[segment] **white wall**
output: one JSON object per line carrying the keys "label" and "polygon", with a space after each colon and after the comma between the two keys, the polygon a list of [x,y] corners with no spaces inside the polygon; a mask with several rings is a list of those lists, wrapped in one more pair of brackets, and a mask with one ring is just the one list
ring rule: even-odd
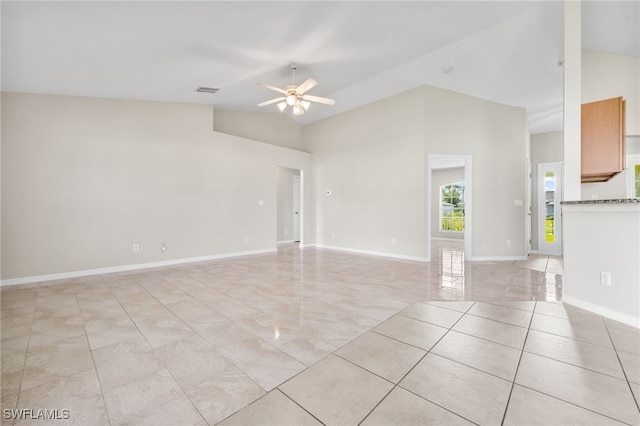
{"label": "white wall", "polygon": [[[432,154],[472,155],[472,259],[520,258],[527,255],[525,219],[525,205],[527,177],[527,117],[524,109],[499,104],[432,87],[424,86],[424,99],[425,153]],[[522,200],[522,205],[514,207],[514,200]],[[511,246],[507,246],[506,241],[511,240]]]}
{"label": "white wall", "polygon": [[564,35],[563,70],[564,74],[563,99],[563,183],[562,193],[565,200],[581,200],[581,143],[582,65],[582,35],[581,31],[582,23],[582,5],[580,1],[564,1]]}
{"label": "white wall", "polygon": [[532,233],[531,237],[532,241],[532,250],[537,251],[538,249],[538,164],[542,163],[559,162],[563,162],[563,132],[560,131],[537,134],[531,136],[532,190],[532,208],[531,225]]}
{"label": "white wall", "polygon": [[[310,154],[212,131],[214,118],[209,106],[37,95],[2,94],[2,280],[7,281],[37,276],[273,249],[277,238],[277,206],[278,166],[305,171],[305,244],[321,244],[423,259],[426,253],[426,153],[474,154],[475,214],[474,254],[487,257],[524,256],[522,207],[513,207],[513,199],[524,199],[524,111],[433,88],[421,87],[305,127],[304,138],[314,150],[314,169]],[[514,241],[513,247],[504,248],[506,237]],[[139,253],[131,252],[134,242],[142,247]],[[160,243],[167,243],[168,252],[160,252]],[[501,224],[496,230],[486,224]]]}
{"label": "white wall", "polygon": [[[582,102],[585,103],[622,96],[626,101],[626,145],[627,155],[640,153],[640,147],[637,141],[640,134],[640,58],[636,58],[618,55],[589,51],[582,51]],[[598,199],[614,199],[627,197],[627,169],[607,182],[597,183],[581,183],[581,199],[588,200],[594,197]]]}
{"label": "white wall", "polygon": [[215,112],[214,129],[215,131],[297,150],[304,151],[303,146],[303,127],[294,120],[288,113],[270,112],[244,112],[216,110]]}
{"label": "white wall", "polygon": [[[2,99],[2,280],[223,254],[274,249],[276,241],[277,166],[309,170],[312,162],[309,154],[224,134],[213,132],[213,114],[211,106],[4,93]],[[140,253],[132,253],[133,243],[140,244]],[[313,243],[311,227],[304,232]],[[169,249],[162,254],[160,247],[163,241]],[[310,194],[312,179],[305,179]],[[307,211],[312,212],[312,202],[308,200]]]}
{"label": "white wall", "polygon": [[582,55],[582,104],[600,100],[623,96],[626,101],[626,135],[640,135],[640,58],[583,50]]}
{"label": "white wall", "polygon": [[[415,89],[305,126],[305,139],[311,148],[314,158],[316,210],[317,243],[322,245],[406,256],[424,257],[426,248],[425,207],[425,168],[423,110],[423,89]],[[392,237],[396,239],[396,246],[391,243]],[[326,190],[332,190],[332,195],[326,195]]]}
{"label": "white wall", "polygon": [[463,167],[456,167],[458,168],[432,170],[432,176],[431,189],[433,198],[431,206],[431,215],[432,219],[431,228],[431,236],[437,238],[464,239],[464,232],[454,232],[440,231],[439,222],[439,195],[440,187],[447,184],[459,182],[464,182],[465,179]]}
{"label": "white wall", "polygon": [[[323,245],[419,258],[426,257],[426,167],[428,154],[472,155],[473,169],[473,258],[509,258],[526,256],[524,206],[514,206],[514,200],[526,200],[526,115],[523,109],[498,104],[427,86],[423,86],[309,125],[305,127],[305,139],[310,145],[313,154],[316,183],[316,210],[317,242]],[[512,246],[506,246],[506,240],[512,240]],[[332,195],[326,196],[326,190],[332,190]]]}
{"label": "white wall", "polygon": [[[563,300],[630,324],[640,328],[640,249],[640,204],[607,204],[567,205],[563,206],[565,241],[565,275]],[[600,272],[611,272],[611,287],[600,284]]]}
{"label": "white wall", "polygon": [[[565,275],[563,300],[598,312],[607,316],[633,323],[637,326],[640,316],[640,296],[639,292],[640,272],[637,259],[640,254],[640,223],[637,205],[611,205],[563,206],[564,244],[564,267]],[[636,135],[640,128],[640,59],[578,50],[572,45],[568,51],[565,42],[565,57],[582,56],[582,68],[565,74],[565,81],[582,81],[580,96],[565,96],[565,118],[568,105],[575,107],[581,103],[621,96],[627,100],[627,135]],[[583,184],[577,192],[582,196],[573,198],[565,193],[565,200],[591,199],[591,184]],[[599,284],[600,271],[612,272],[612,286],[607,288]],[[566,158],[567,146],[575,148],[575,139],[565,140],[565,164],[577,158]],[[576,8],[576,3],[566,2],[567,8]],[[601,187],[597,190],[602,194],[605,190]],[[580,35],[579,29],[574,29],[574,33]],[[565,166],[565,184],[567,179]]]}

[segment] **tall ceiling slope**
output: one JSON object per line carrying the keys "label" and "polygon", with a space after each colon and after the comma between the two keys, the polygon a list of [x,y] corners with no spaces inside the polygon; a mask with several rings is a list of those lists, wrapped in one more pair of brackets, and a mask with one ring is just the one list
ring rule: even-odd
{"label": "tall ceiling slope", "polygon": [[[306,114],[294,118],[303,125],[422,84],[427,84],[527,109],[532,133],[562,128],[562,68],[557,64],[562,57],[563,4],[559,1],[489,1],[331,2],[297,1],[101,2],[85,1],[55,2],[3,1],[1,5],[2,23],[2,91],[212,104],[218,109],[242,111],[276,111],[275,105],[259,109],[256,104],[274,97],[274,93],[256,84],[267,83],[281,87],[292,83],[291,62],[298,63],[295,84],[313,76],[320,83],[308,93],[336,99],[336,106],[314,104]],[[632,10],[638,2],[586,2],[584,18],[620,26],[615,17],[632,15],[628,25],[603,42],[600,37],[584,38],[604,52],[616,40],[639,26]],[[215,94],[196,93],[199,85],[221,89]],[[632,43],[621,54],[638,47]]]}

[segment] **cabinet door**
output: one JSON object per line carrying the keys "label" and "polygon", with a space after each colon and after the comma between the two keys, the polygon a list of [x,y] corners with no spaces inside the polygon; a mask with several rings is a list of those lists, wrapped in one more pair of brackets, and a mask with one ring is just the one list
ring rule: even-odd
{"label": "cabinet door", "polygon": [[590,181],[607,180],[624,169],[624,121],[625,117],[624,104],[622,97],[582,104],[582,128],[581,162],[583,181]]}

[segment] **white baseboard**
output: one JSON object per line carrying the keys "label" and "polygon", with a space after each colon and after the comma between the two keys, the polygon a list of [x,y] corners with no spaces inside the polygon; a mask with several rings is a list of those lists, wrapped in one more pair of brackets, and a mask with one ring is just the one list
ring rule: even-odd
{"label": "white baseboard", "polygon": [[582,309],[587,310],[600,315],[636,328],[640,328],[640,318],[638,318],[625,314],[579,299],[562,295],[562,302],[575,306]]}
{"label": "white baseboard", "polygon": [[467,259],[465,260],[472,261],[514,261],[527,260],[529,256],[475,256]]}
{"label": "white baseboard", "polygon": [[259,254],[273,253],[278,250],[274,248],[272,249],[267,249],[211,255],[198,257],[186,258],[138,264],[124,265],[86,270],[50,274],[1,280],[0,286],[6,286],[58,280],[88,276],[130,271],[143,269],[147,269],[196,262],[213,260]]}
{"label": "white baseboard", "polygon": [[283,241],[279,241],[275,242],[279,245],[280,244],[288,244],[296,242],[293,240],[281,240]]}
{"label": "white baseboard", "polygon": [[[320,248],[341,251],[353,253],[370,255],[384,257],[406,260],[422,262],[428,262],[428,258],[419,256],[404,255],[392,253],[372,251],[341,247],[336,246],[324,245],[316,244],[315,247]],[[308,245],[304,247],[311,247]]]}

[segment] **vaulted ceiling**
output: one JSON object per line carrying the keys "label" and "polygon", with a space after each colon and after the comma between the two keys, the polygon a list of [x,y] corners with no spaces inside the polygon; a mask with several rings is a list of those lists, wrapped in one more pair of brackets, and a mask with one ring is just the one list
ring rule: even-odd
{"label": "vaulted ceiling", "polygon": [[[278,94],[256,85],[261,82],[283,87],[293,81],[289,63],[297,62],[296,84],[311,76],[320,83],[308,93],[336,99],[336,106],[314,104],[305,115],[294,117],[303,125],[423,84],[427,84],[505,104],[526,108],[532,133],[562,129],[563,2],[557,1],[361,1],[353,2],[287,1],[105,2],[83,1],[59,2],[1,2],[2,27],[2,91],[210,104],[217,109],[243,111],[277,111],[275,105],[259,108],[255,105]],[[638,1],[591,1],[583,3],[583,48],[640,57],[640,9]],[[194,90],[201,85],[220,89],[216,94],[199,93]]]}

